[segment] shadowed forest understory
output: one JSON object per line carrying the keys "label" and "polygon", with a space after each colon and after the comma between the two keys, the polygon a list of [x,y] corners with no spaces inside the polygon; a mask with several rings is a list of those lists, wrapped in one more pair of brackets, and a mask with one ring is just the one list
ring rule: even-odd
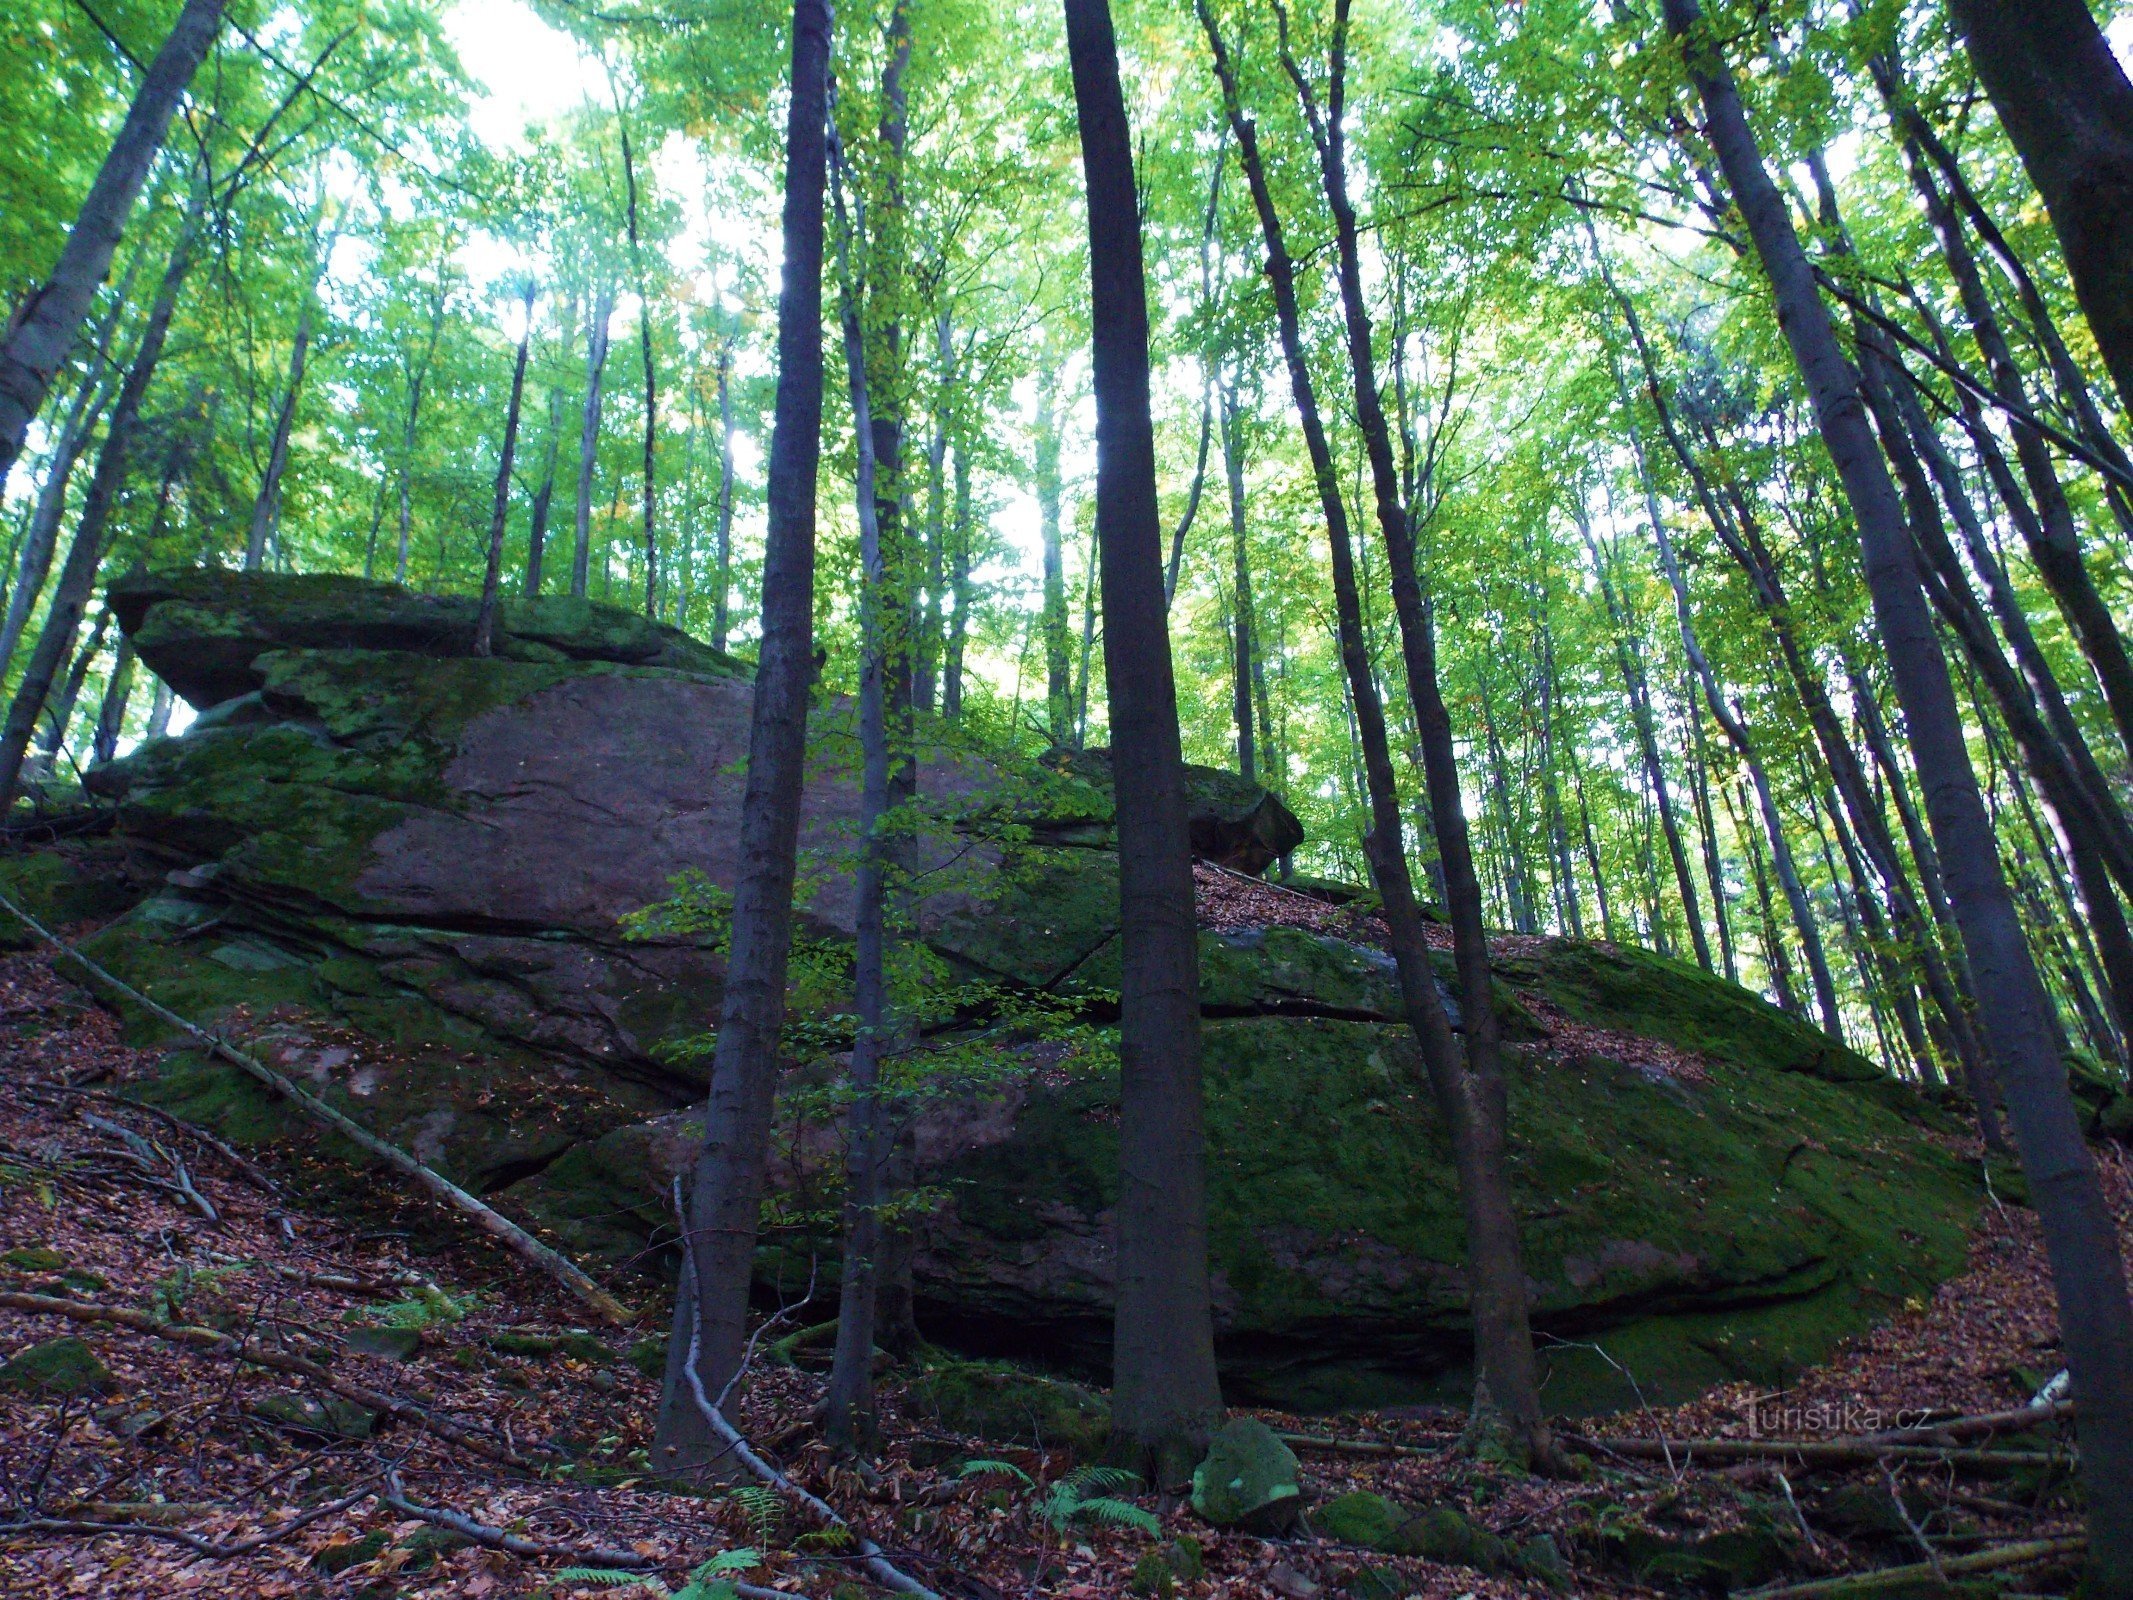
{"label": "shadowed forest understory", "polygon": [[0,23],[0,1192],[0,1593],[92,1595],[1054,1597],[2133,1596],[2133,823],[2133,434],[2133,20],[2111,0],[1397,0],[1368,4],[746,0],[33,0]]}

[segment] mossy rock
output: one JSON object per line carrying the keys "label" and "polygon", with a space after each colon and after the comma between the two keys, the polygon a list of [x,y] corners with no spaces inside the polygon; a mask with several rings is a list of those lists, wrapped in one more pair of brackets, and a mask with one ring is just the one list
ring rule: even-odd
{"label": "mossy rock", "polygon": [[1374,1492],[1358,1490],[1343,1494],[1313,1509],[1308,1516],[1312,1530],[1324,1537],[1388,1553],[1403,1553],[1398,1533],[1410,1519],[1409,1514],[1393,1502]]}
{"label": "mossy rock", "polygon": [[421,1329],[384,1326],[359,1326],[348,1329],[342,1336],[345,1347],[353,1353],[373,1356],[393,1361],[404,1361],[412,1357],[424,1343]]}
{"label": "mossy rock", "polygon": [[1192,1476],[1191,1504],[1196,1514],[1214,1526],[1265,1534],[1281,1533],[1294,1526],[1303,1509],[1297,1457],[1266,1424],[1252,1417],[1235,1417],[1218,1430]]}
{"label": "mossy rock", "polygon": [[1706,1535],[1676,1535],[1645,1526],[1633,1527],[1609,1536],[1615,1562],[1639,1582],[1679,1592],[1721,1594],[1762,1584],[1788,1570],[1797,1546],[1797,1536],[1772,1521],[1753,1516],[1742,1528]]}
{"label": "mossy rock", "polygon": [[38,1343],[20,1351],[0,1367],[0,1390],[33,1400],[44,1401],[68,1399],[106,1392],[113,1384],[113,1375],[88,1344],[76,1337],[67,1336]]}
{"label": "mossy rock", "polygon": [[68,1259],[58,1251],[48,1246],[31,1245],[12,1248],[0,1254],[0,1263],[19,1270],[37,1272],[58,1272],[65,1268]]}
{"label": "mossy rock", "polygon": [[668,1339],[664,1336],[648,1336],[632,1343],[626,1355],[627,1362],[644,1377],[656,1381],[663,1380],[668,1354]]}
{"label": "mossy rock", "polygon": [[1401,1526],[1397,1536],[1406,1553],[1440,1563],[1470,1567],[1489,1574],[1503,1571],[1512,1564],[1512,1552],[1504,1540],[1451,1507],[1438,1505]]}
{"label": "mossy rock", "polygon": [[1048,1450],[1063,1448],[1086,1460],[1100,1452],[1108,1436],[1110,1421],[1108,1405],[1102,1396],[1078,1385],[1041,1376],[1006,1363],[985,1361],[948,1361],[927,1368],[910,1382],[903,1397],[906,1410],[947,1430],[996,1443]]}

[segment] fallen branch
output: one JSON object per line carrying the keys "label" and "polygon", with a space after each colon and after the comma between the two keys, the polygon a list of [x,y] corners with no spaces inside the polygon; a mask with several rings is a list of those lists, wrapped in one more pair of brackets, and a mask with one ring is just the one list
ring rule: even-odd
{"label": "fallen branch", "polygon": [[1941,1422],[1883,1431],[1859,1436],[1858,1442],[1879,1444],[1918,1441],[1940,1443],[2020,1431],[2074,1417],[2076,1405],[2071,1400],[2025,1406],[2012,1410],[1952,1418]]}
{"label": "fallen branch", "polygon": [[259,1167],[205,1128],[149,1103],[110,1091],[73,1084],[38,1086],[46,1092],[103,1099],[153,1117],[174,1131],[196,1140],[219,1156],[256,1188],[270,1196],[279,1197],[282,1192],[280,1185]]}
{"label": "fallen branch", "polygon": [[[386,1505],[406,1515],[459,1534],[483,1546],[526,1559],[569,1561],[573,1564],[615,1569],[646,1570],[659,1564],[635,1551],[598,1546],[580,1547],[532,1542],[444,1508],[425,1506],[407,1499],[396,1472],[387,1474],[387,1491],[379,1497]],[[787,1591],[771,1589],[726,1577],[722,1579],[743,1600],[798,1600]]]}
{"label": "fallen branch", "polygon": [[216,1541],[182,1530],[143,1521],[113,1521],[74,1519],[38,1516],[0,1524],[0,1532],[44,1532],[98,1536],[113,1535],[149,1538],[180,1544],[201,1556],[226,1560],[274,1543],[321,1519],[345,1510],[373,1496],[377,1491],[367,1486],[360,1491],[305,1512],[269,1530],[230,1542]]}
{"label": "fallen branch", "polygon": [[210,1328],[159,1321],[145,1313],[126,1308],[36,1294],[0,1290],[0,1308],[61,1317],[80,1323],[118,1326],[165,1341],[230,1356],[242,1362],[304,1378],[370,1411],[412,1424],[487,1459],[522,1469],[528,1465],[522,1458],[411,1402],[335,1377],[328,1369],[304,1358],[266,1349]]}
{"label": "fallen branch", "polygon": [[1914,1460],[1972,1467],[2040,1466],[2068,1459],[2054,1452],[1949,1448],[1918,1444],[1880,1443],[1865,1439],[1790,1442],[1773,1440],[1597,1439],[1572,1434],[1566,1442],[1582,1450],[1598,1450],[1619,1456],[1661,1460],[1699,1456],[1707,1460],[1794,1460],[1813,1465],[1858,1465],[1883,1460]]}
{"label": "fallen branch", "polygon": [[1795,1584],[1745,1591],[1739,1600],[1846,1600],[1881,1590],[1980,1572],[1993,1571],[2081,1553],[2088,1547],[2085,1535],[2031,1541],[1962,1557],[1944,1558],[1936,1564],[1923,1562]]}
{"label": "fallen branch", "polygon": [[828,1503],[794,1482],[756,1452],[706,1393],[699,1375],[700,1331],[694,1328],[684,1366],[684,1376],[700,1415],[732,1455],[758,1479],[794,1501],[822,1526],[840,1528],[851,1538],[861,1566],[887,1587],[923,1600],[941,1600],[940,1596],[891,1563],[882,1547],[860,1533]]}
{"label": "fallen branch", "polygon": [[1354,1440],[1327,1436],[1281,1433],[1276,1436],[1293,1450],[1368,1457],[1423,1457],[1443,1454],[1443,1448],[1411,1445],[1384,1441]]}
{"label": "fallen branch", "polygon": [[514,1253],[563,1286],[611,1324],[628,1325],[635,1316],[575,1264],[418,1159],[375,1134],[244,1051],[159,1004],[62,941],[3,895],[0,905],[61,954],[75,962],[97,980],[243,1070],[311,1118],[338,1133],[464,1215]]}

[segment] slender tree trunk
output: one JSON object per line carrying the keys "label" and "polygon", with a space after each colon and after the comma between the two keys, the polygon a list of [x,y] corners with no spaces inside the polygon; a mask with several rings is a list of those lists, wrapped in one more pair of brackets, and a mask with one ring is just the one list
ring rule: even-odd
{"label": "slender tree trunk", "polygon": [[1060,462],[1061,441],[1053,377],[1039,376],[1034,434],[1033,481],[1039,508],[1042,546],[1043,629],[1047,690],[1047,733],[1054,745],[1069,746],[1073,743],[1073,688],[1069,614],[1064,580]]}
{"label": "slender tree trunk", "polygon": [[[1426,762],[1432,814],[1443,859],[1458,959],[1467,1052],[1462,1062],[1430,967],[1408,868],[1396,786],[1352,568],[1347,521],[1303,346],[1292,264],[1259,153],[1256,127],[1242,110],[1237,85],[1209,0],[1195,0],[1264,238],[1284,353],[1329,530],[1343,661],[1360,733],[1373,822],[1365,843],[1379,882],[1407,1011],[1451,1135],[1466,1222],[1477,1361],[1476,1416],[1502,1406],[1527,1448],[1545,1462],[1555,1454],[1541,1415],[1514,1216],[1503,1180],[1503,1084],[1482,916],[1481,893],[1459,798],[1449,719],[1437,690],[1432,640],[1381,406],[1368,370],[1370,341],[1337,142],[1323,163],[1341,249],[1341,281],[1359,418],[1368,449]],[[1341,120],[1337,90],[1331,122],[1337,141]],[[1341,0],[1336,29],[1345,29],[1345,0]],[[1323,155],[1328,140],[1314,127]]]}
{"label": "slender tree trunk", "polygon": [[1162,1487],[1188,1476],[1222,1410],[1214,1356],[1207,1250],[1195,905],[1175,691],[1167,627],[1151,402],[1146,288],[1132,146],[1107,0],[1066,0],[1065,11],[1089,216],[1097,460],[1096,523],[1101,569],[1121,891],[1120,1051],[1122,1079],[1112,1426],[1118,1449]]}
{"label": "slender tree trunk", "polygon": [[1950,0],[1949,10],[1998,115],[2051,216],[2080,305],[2127,409],[2133,411],[2133,266],[2133,88],[2085,0]]}
{"label": "slender tree trunk", "polygon": [[954,507],[950,537],[949,592],[952,605],[944,650],[942,714],[949,722],[959,719],[963,700],[965,653],[970,621],[972,549],[972,470],[967,439],[955,442]]}
{"label": "slender tree trunk", "polygon": [[170,258],[112,413],[96,468],[82,505],[76,532],[53,593],[43,630],[30,656],[0,732],[0,816],[11,806],[20,786],[25,757],[47,697],[70,652],[97,577],[110,515],[128,472],[130,450],[145,395],[161,356],[182,285],[193,263],[194,219],[190,219]]}
{"label": "slender tree trunk", "polygon": [[91,755],[93,764],[107,763],[115,757],[131,699],[137,657],[130,637],[122,636],[102,701],[92,740]]}
{"label": "slender tree trunk", "polygon": [[642,509],[645,570],[645,616],[656,621],[659,577],[656,520],[657,496],[656,457],[658,414],[657,373],[653,341],[650,290],[644,267],[639,221],[639,195],[633,152],[626,120],[622,116],[618,95],[617,123],[626,183],[626,223],[639,302],[639,328],[644,387]]}
{"label": "slender tree trunk", "polygon": [[155,683],[149,714],[144,734],[144,742],[166,737],[175,701],[175,696],[167,683],[158,678]]}
{"label": "slender tree trunk", "polygon": [[181,98],[221,28],[224,0],[188,0],[141,79],[129,111],[86,197],[50,277],[18,308],[0,348],[0,487],[20,453],[30,424],[42,408],[51,382],[71,350],[96,293],[110,269],[123,232]]}
{"label": "slender tree trunk", "polygon": [[421,360],[408,368],[407,406],[402,435],[398,492],[398,536],[394,583],[403,586],[407,583],[411,541],[412,483],[415,458],[417,425],[446,311],[446,295],[441,281],[432,306],[429,335]]}
{"label": "slender tree trunk", "polygon": [[98,417],[111,396],[100,375],[104,356],[100,347],[96,365],[85,376],[55,444],[21,544],[14,582],[9,593],[4,620],[0,620],[0,673],[12,662],[50,573],[73,473],[89,444]]}
{"label": "slender tree trunk", "polygon": [[783,220],[784,274],[779,307],[779,366],[768,477],[768,527],[762,588],[762,636],[754,691],[740,857],[703,1148],[695,1162],[684,1257],[652,1463],[661,1475],[702,1471],[714,1463],[722,1448],[696,1402],[695,1387],[715,1403],[740,1372],[785,1001],[808,705],[813,685],[814,534],[823,386],[821,337],[824,191],[830,18],[825,0],[795,0]]}
{"label": "slender tree trunk", "polygon": [[279,521],[283,476],[287,465],[294,419],[305,374],[315,312],[316,287],[307,292],[293,338],[288,380],[277,415],[267,463],[253,506],[244,559],[244,571],[260,571],[265,559],[269,538]]}
{"label": "slender tree trunk", "polygon": [[1689,685],[1684,696],[1691,736],[1688,764],[1692,802],[1699,822],[1707,882],[1712,896],[1714,919],[1717,928],[1724,970],[1729,983],[1739,981],[1723,866],[1708,781],[1708,750],[1694,688]]}
{"label": "slender tree trunk", "polygon": [[1228,493],[1233,569],[1234,622],[1233,715],[1235,720],[1239,773],[1248,782],[1259,782],[1252,699],[1255,640],[1254,614],[1247,533],[1244,469],[1243,419],[1234,382],[1223,386],[1220,400],[1224,467]]}
{"label": "slender tree trunk", "polygon": [[721,351],[717,375],[721,438],[720,456],[721,472],[716,531],[717,590],[713,610],[712,647],[722,651],[729,646],[732,546],[735,495],[734,474],[734,444],[735,430],[731,386],[735,342],[729,340]]}
{"label": "slender tree trunk", "polygon": [[[886,689],[890,643],[885,632],[886,573],[877,495],[875,442],[861,310],[849,263],[852,229],[843,198],[841,146],[832,143],[830,161],[838,224],[836,251],[841,289],[841,320],[855,438],[857,515],[861,555],[861,663],[858,714],[862,758],[854,949],[855,1032],[850,1058],[839,1306],[831,1377],[823,1402],[825,1440],[839,1455],[865,1455],[875,1449],[879,1433],[872,1376],[877,1300],[883,1165],[880,1069],[891,1026],[886,978],[890,789]],[[857,213],[863,237],[865,210],[861,197]]]}
{"label": "slender tree trunk", "polygon": [[541,482],[534,497],[530,512],[524,594],[528,600],[541,597],[548,526],[551,513],[560,443],[559,420],[560,392],[552,387],[549,392],[548,425]]}
{"label": "slender tree trunk", "polygon": [[493,497],[483,586],[472,643],[472,654],[480,659],[490,656],[501,585],[503,547],[508,520],[512,479],[528,355],[533,334],[534,286],[530,281],[523,291],[524,330],[517,350]]}
{"label": "slender tree trunk", "polygon": [[579,599],[588,598],[591,554],[592,497],[597,464],[604,372],[609,346],[609,323],[613,315],[615,295],[610,287],[596,292],[588,331],[586,393],[582,416],[576,502],[575,538],[570,595]]}
{"label": "slender tree trunk", "polygon": [[[1840,347],[1804,251],[1749,128],[1730,70],[1704,30],[1696,0],[1663,0],[1668,28],[1687,42],[1688,70],[1707,112],[1707,133],[1775,293],[1782,324],[1856,520],[1871,597],[1925,788],[1927,808],[1977,985],[1981,1014],[2007,1093],[2019,1148],[2058,1290],[2063,1343],[2081,1407],[2081,1464],[2089,1526],[2088,1592],[2114,1600],[2133,1592],[2133,1452],[2133,1319],[2116,1232],[2080,1131],[2053,1035],[2053,1018],[1999,865],[1997,847],[1974,777],[1957,704],[1920,582],[1904,512],[1870,430],[1855,374]],[[1958,0],[1958,14],[1976,34],[1983,6]],[[2133,219],[2133,207],[2120,206],[2117,220]],[[1993,14],[2012,24],[2013,10]]]}
{"label": "slender tree trunk", "polygon": [[47,780],[53,773],[57,758],[66,744],[86,681],[96,659],[102,652],[111,619],[108,608],[99,614],[95,625],[62,682],[60,692],[44,716],[42,730],[35,740],[38,752],[34,764],[38,772],[31,782]]}

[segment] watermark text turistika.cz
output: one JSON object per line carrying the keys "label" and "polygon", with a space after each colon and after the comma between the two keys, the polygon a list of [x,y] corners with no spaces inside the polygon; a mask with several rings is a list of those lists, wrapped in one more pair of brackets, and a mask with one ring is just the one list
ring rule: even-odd
{"label": "watermark text turistika.cz", "polygon": [[1877,1404],[1855,1401],[1803,1401],[1777,1393],[1752,1397],[1743,1412],[1750,1437],[1816,1435],[1838,1436],[1875,1433],[1925,1426],[1933,1420],[1933,1411],[1923,1407],[1885,1408]]}

